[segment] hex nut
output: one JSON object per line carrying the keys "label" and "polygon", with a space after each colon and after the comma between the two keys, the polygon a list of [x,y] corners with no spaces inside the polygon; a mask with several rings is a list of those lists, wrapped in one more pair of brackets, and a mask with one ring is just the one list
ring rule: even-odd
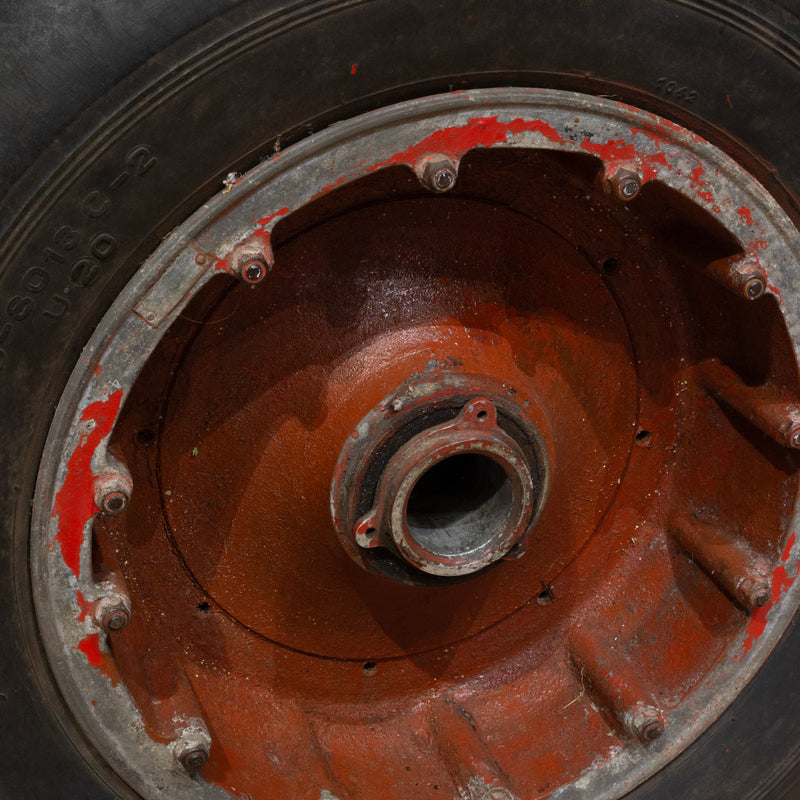
{"label": "hex nut", "polygon": [[609,185],[612,191],[617,198],[625,202],[632,200],[639,194],[641,187],[641,177],[637,173],[625,168],[619,168],[610,175],[608,179]]}
{"label": "hex nut", "polygon": [[664,724],[661,712],[655,707],[642,703],[637,703],[635,707],[623,715],[623,723],[626,730],[645,744],[652,742],[659,738],[664,733]]}
{"label": "hex nut", "polygon": [[96,624],[104,630],[107,634],[123,630],[129,622],[131,613],[131,602],[129,596],[118,584],[115,579],[102,582],[97,586],[100,595],[94,603],[92,616]]}
{"label": "hex nut", "polygon": [[187,726],[182,729],[179,735],[171,744],[170,748],[176,761],[181,764],[186,771],[191,774],[196,773],[204,767],[210,757],[211,738],[204,722],[200,719],[193,719]]}
{"label": "hex nut", "polygon": [[124,475],[120,474],[100,475],[94,481],[94,497],[96,505],[103,513],[113,516],[120,514],[126,509],[130,501],[132,488],[130,480]]}
{"label": "hex nut", "polygon": [[422,182],[424,186],[432,192],[440,194],[449,191],[455,186],[457,177],[457,170],[452,161],[445,156],[439,155],[435,155],[428,158],[425,163],[422,173]]}
{"label": "hex nut", "polygon": [[230,272],[244,282],[250,284],[260,283],[267,275],[274,263],[274,258],[268,243],[258,240],[256,241],[249,241],[239,247],[230,258]]}

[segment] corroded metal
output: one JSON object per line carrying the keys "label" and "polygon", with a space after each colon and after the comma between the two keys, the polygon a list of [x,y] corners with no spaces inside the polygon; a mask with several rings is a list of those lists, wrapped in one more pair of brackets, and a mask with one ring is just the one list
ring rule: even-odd
{"label": "corroded metal", "polygon": [[[774,200],[722,152],[672,123],[603,99],[535,89],[467,92],[400,105],[335,126],[287,150],[236,181],[163,243],[103,321],[68,385],[48,439],[34,510],[31,562],[42,637],[67,702],[97,748],[142,796],[218,798],[245,791],[254,798],[347,797],[356,774],[360,796],[414,796],[417,776],[405,768],[408,758],[453,795],[616,798],[664,764],[705,728],[761,664],[798,605],[798,546],[791,530],[797,486],[791,412],[761,425],[779,445],[745,427],[776,399],[790,411],[797,392],[797,233]],[[422,426],[440,430],[475,398],[486,398],[502,420],[530,418],[550,467],[547,501],[528,533],[525,554],[443,586],[416,580],[422,571],[398,557],[391,582],[374,552],[355,543],[354,524],[371,510],[381,473],[348,472],[347,463],[385,464],[392,455],[357,443],[387,444],[420,409],[436,410],[437,391],[453,398],[453,374],[479,376],[445,415]],[[770,599],[744,614],[709,577],[716,567],[687,557],[688,543],[669,533],[675,501],[724,522],[724,513],[743,519],[747,550],[765,559]],[[765,282],[767,299],[748,304],[707,279],[708,265],[730,258],[732,240]],[[112,643],[90,612],[107,570],[127,577],[134,614]],[[124,515],[99,514],[94,485],[116,448],[123,450],[137,487]],[[215,735],[199,780],[175,760],[176,721],[206,718]],[[446,690],[465,723],[462,751],[436,747],[436,711]],[[275,257],[260,287],[231,287],[240,254],[255,244]],[[444,157],[459,174],[443,199],[418,186],[428,157]],[[596,184],[601,176],[632,172],[643,189],[629,205]],[[693,363],[709,356],[731,366],[719,382]],[[341,453],[342,492],[329,493]],[[727,467],[709,470],[709,451]],[[741,329],[758,345],[742,349]],[[422,429],[412,427],[393,454]]]}

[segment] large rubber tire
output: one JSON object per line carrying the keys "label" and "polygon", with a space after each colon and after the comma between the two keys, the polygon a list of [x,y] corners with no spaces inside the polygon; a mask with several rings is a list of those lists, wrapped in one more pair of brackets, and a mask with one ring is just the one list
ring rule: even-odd
{"label": "large rubber tire", "polygon": [[[103,0],[70,3],[32,0],[4,10],[10,21],[0,28],[2,135],[0,173],[3,195],[0,237],[0,584],[6,592],[0,616],[0,796],[11,797],[104,799],[131,796],[77,731],[58,694],[38,641],[28,574],[29,512],[38,463],[53,410],[70,371],[95,324],[135,269],[166,233],[220,187],[226,172],[246,170],[270,153],[327,124],[391,102],[459,88],[499,85],[547,86],[614,96],[674,119],[722,146],[771,189],[796,219],[800,189],[800,108],[796,93],[800,72],[800,16],[785,3],[696,0],[562,4],[505,0],[340,0],[254,2],[145,0],[134,8]],[[800,632],[792,628],[758,676],[712,729],[667,768],[631,795],[635,799],[800,797],[800,693],[793,688],[800,651]],[[99,232],[113,236],[115,252],[94,271],[80,261]]]}

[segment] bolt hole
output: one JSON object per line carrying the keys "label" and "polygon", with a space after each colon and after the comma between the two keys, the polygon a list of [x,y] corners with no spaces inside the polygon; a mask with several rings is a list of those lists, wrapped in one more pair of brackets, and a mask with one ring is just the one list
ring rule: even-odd
{"label": "bolt hole", "polygon": [[541,580],[542,590],[537,596],[537,603],[540,605],[548,605],[554,598],[552,586]]}
{"label": "bolt hole", "polygon": [[481,421],[482,421],[486,420],[488,416],[488,412],[486,410],[482,410],[477,413],[477,419]]}
{"label": "bolt hole", "polygon": [[204,613],[208,612],[210,609],[210,604],[205,601],[201,601],[197,606],[197,610],[198,610]]}
{"label": "bolt hole", "polygon": [[641,446],[649,446],[652,436],[652,432],[646,429],[640,429],[635,435],[635,439],[637,443]]}
{"label": "bolt hole", "polygon": [[136,443],[142,446],[149,446],[153,444],[156,438],[153,430],[144,428],[136,433]]}
{"label": "bolt hole", "polygon": [[602,269],[606,274],[611,275],[618,274],[620,270],[620,263],[618,259],[612,257],[608,257],[603,260],[601,266]]}
{"label": "bolt hole", "polygon": [[377,666],[376,662],[367,661],[369,662],[365,662],[362,668],[362,672],[364,676],[374,676],[377,671]]}

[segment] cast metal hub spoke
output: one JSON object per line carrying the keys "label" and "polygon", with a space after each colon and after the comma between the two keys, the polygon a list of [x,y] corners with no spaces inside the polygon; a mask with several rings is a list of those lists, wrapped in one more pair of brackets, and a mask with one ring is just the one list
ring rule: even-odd
{"label": "cast metal hub spoke", "polygon": [[47,442],[34,509],[32,567],[41,633],[67,702],[96,746],[143,797],[424,797],[515,798],[617,798],[672,759],[710,724],[758,669],[797,608],[800,551],[794,537],[800,442],[798,233],[778,205],[750,175],[712,145],[672,123],[604,99],[552,91],[508,89],[457,93],[390,107],[327,129],[237,179],[162,243],[108,312],[65,391]]}

